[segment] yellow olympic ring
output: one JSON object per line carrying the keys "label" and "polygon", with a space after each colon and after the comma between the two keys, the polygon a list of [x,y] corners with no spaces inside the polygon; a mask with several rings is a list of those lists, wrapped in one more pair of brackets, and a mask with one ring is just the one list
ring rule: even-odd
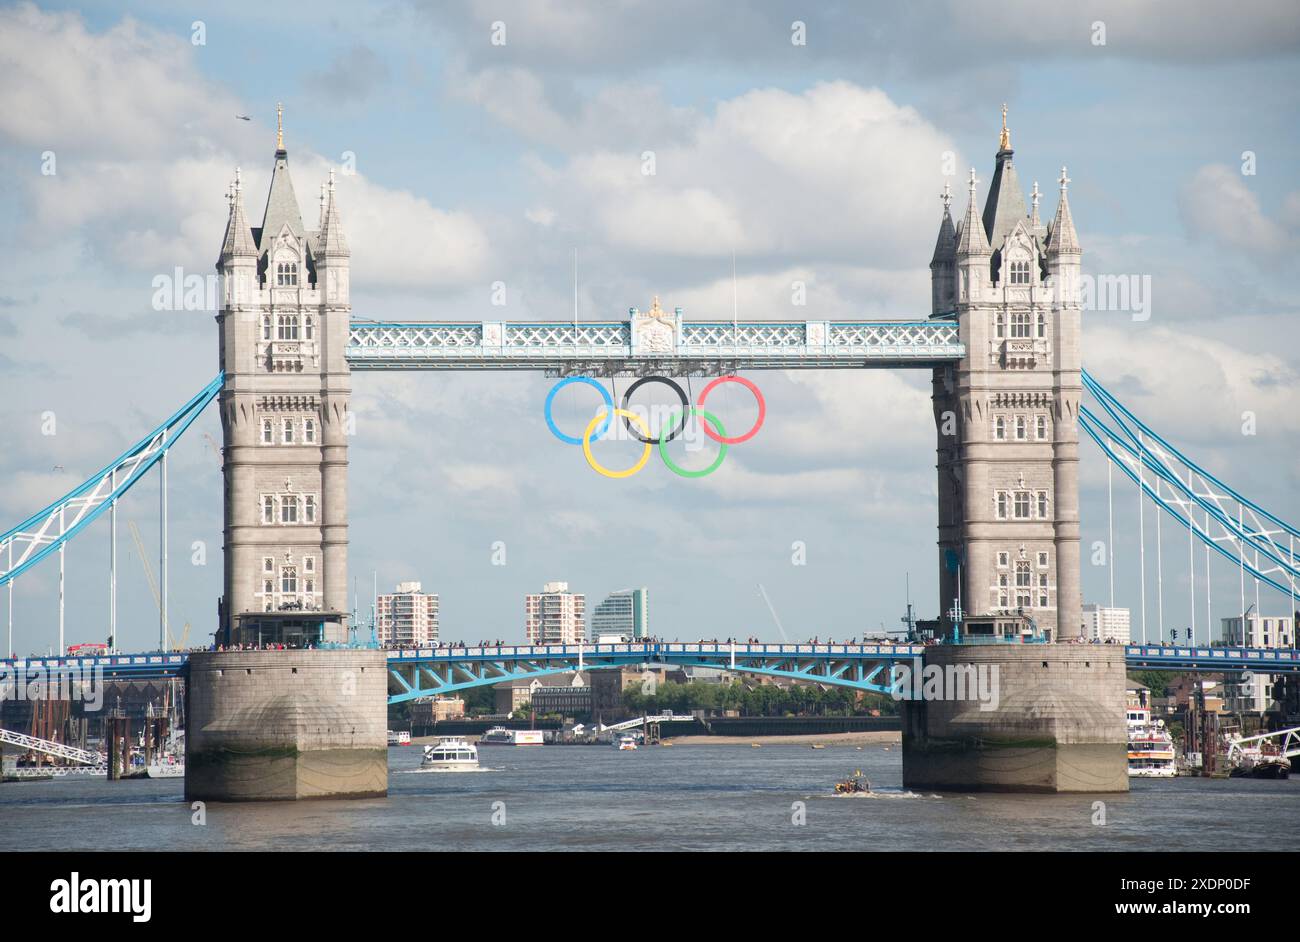
{"label": "yellow olympic ring", "polygon": [[606,420],[609,415],[605,412],[598,413],[587,425],[582,438],[582,445],[585,457],[591,468],[603,476],[616,479],[630,477],[642,469],[651,455],[652,447],[649,428],[640,416],[628,410],[619,408],[614,410],[615,416],[626,418],[640,429],[646,441],[641,459],[633,466],[623,471],[610,471],[596,461],[590,447],[592,435],[598,424]]}

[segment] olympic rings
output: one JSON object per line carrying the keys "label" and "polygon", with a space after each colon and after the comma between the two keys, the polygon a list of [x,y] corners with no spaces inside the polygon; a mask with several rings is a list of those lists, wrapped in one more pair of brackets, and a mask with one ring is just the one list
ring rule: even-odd
{"label": "olympic rings", "polygon": [[[592,418],[586,428],[581,442],[587,461],[593,470],[609,478],[624,478],[632,476],[641,470],[649,458],[652,448],[646,439],[642,455],[636,464],[626,470],[615,472],[605,468],[596,461],[590,447],[593,429],[603,417],[608,425],[609,413],[601,413]],[[615,414],[635,423],[648,435],[649,428],[641,417],[632,412],[621,408],[614,410]]]}
{"label": "olympic rings", "polygon": [[708,395],[714,388],[725,382],[736,382],[748,388],[756,398],[758,409],[758,416],[754,425],[746,434],[732,438],[716,435],[710,429],[707,423],[703,423],[703,430],[708,437],[724,445],[739,444],[749,440],[759,431],[765,420],[766,407],[764,398],[755,384],[743,377],[731,375],[718,377],[707,385],[700,395],[698,401],[699,406],[703,406]]}
{"label": "olympic rings", "polygon": [[[684,478],[699,478],[709,475],[720,467],[727,454],[728,444],[722,444],[714,462],[705,469],[696,471],[688,471],[677,466],[668,456],[665,446],[669,439],[661,437],[658,443],[660,457],[671,471]],[[692,406],[689,410],[690,415],[698,416],[704,419],[706,424],[710,422],[717,426],[720,433],[725,437],[725,429],[719,419],[711,413],[701,408]],[[673,421],[678,417],[673,413]],[[683,429],[686,422],[683,418]]]}
{"label": "olympic rings", "polygon": [[572,383],[582,383],[593,387],[600,393],[605,403],[607,411],[603,414],[605,422],[592,440],[598,440],[608,431],[610,414],[615,409],[612,397],[602,384],[589,377],[583,376],[574,376],[563,379],[551,389],[545,401],[544,414],[548,426],[554,435],[566,444],[579,445],[585,444],[583,439],[566,435],[559,430],[554,421],[552,413],[553,400],[560,389]]}
{"label": "olympic rings", "polygon": [[[581,446],[589,466],[603,476],[616,479],[631,477],[643,469],[656,445],[662,460],[669,470],[683,478],[698,478],[710,475],[722,465],[730,445],[742,443],[754,437],[764,424],[766,413],[766,402],[755,384],[739,376],[725,376],[714,379],[703,389],[695,406],[690,405],[682,387],[671,379],[661,376],[640,377],[624,393],[620,407],[615,409],[612,394],[594,379],[586,376],[573,376],[561,380],[549,392],[545,402],[544,414],[550,431],[563,442]],[[704,408],[706,398],[714,388],[727,381],[737,382],[751,391],[757,401],[758,415],[753,427],[743,435],[728,438],[724,425],[718,417]],[[564,435],[555,424],[552,411],[555,396],[562,387],[579,382],[597,388],[606,406],[588,422],[581,438]],[[703,470],[689,471],[674,463],[668,455],[666,445],[687,430],[690,417],[697,417],[707,437],[719,443],[721,447],[714,461]],[[605,467],[595,459],[591,445],[608,431],[615,416],[621,418],[629,434],[644,446],[641,456],[633,466],[618,472]],[[674,410],[656,438],[652,436],[647,421],[627,407],[633,393],[642,385],[651,382],[666,385],[676,392],[681,402],[680,408]]]}
{"label": "olympic rings", "polygon": [[[640,378],[628,387],[623,396],[622,409],[627,410],[631,395],[641,386],[647,383],[660,383],[668,386],[676,392],[681,404],[681,425],[667,437],[667,441],[671,441],[684,431],[686,426],[686,419],[685,412],[690,407],[685,391],[674,381],[666,377],[650,375]],[[639,441],[646,444],[653,444],[656,440],[652,438],[643,438],[633,427],[625,415],[624,424],[628,431]],[[661,432],[660,442],[663,441]]]}

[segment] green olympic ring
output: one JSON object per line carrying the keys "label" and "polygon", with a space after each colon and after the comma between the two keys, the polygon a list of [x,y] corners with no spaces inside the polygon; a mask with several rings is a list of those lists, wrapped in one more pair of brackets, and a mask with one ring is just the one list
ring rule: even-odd
{"label": "green olympic ring", "polygon": [[[713,463],[703,470],[690,471],[677,466],[669,457],[665,446],[669,437],[665,432],[677,425],[680,409],[672,413],[670,420],[663,427],[658,443],[659,454],[666,466],[676,474],[684,478],[699,478],[709,475],[718,469],[725,458],[729,446],[723,441],[718,454]],[[714,426],[722,439],[726,439],[726,431],[723,425],[715,415],[699,407],[690,406],[689,415],[701,417]]]}

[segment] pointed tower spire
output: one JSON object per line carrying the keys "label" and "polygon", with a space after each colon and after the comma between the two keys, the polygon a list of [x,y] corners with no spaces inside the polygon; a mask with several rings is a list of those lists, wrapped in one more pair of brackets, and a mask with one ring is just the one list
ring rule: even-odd
{"label": "pointed tower spire", "polygon": [[350,252],[343,231],[335,200],[335,189],[334,172],[331,168],[327,187],[324,217],[319,234],[319,254],[323,257],[336,256],[349,256]]}
{"label": "pointed tower spire", "polygon": [[1028,215],[1013,162],[1013,151],[1010,146],[1010,137],[1006,122],[1007,107],[1004,103],[1002,110],[1002,128],[1000,136],[1000,146],[996,156],[996,166],[982,216],[983,225],[992,251],[1000,250],[1007,236],[1018,223],[1026,219]]}
{"label": "pointed tower spire", "polygon": [[982,224],[976,210],[977,200],[976,191],[977,183],[975,167],[970,169],[968,206],[959,232],[956,252],[958,256],[980,255],[987,256],[991,254],[991,249]]}
{"label": "pointed tower spire", "polygon": [[1039,214],[1039,209],[1040,193],[1037,181],[1034,181],[1031,194],[1032,206],[1030,222],[1031,228],[1036,230],[1041,228],[1041,224]]}
{"label": "pointed tower spire", "polygon": [[957,240],[955,227],[950,213],[951,195],[951,185],[945,181],[944,190],[940,197],[943,204],[943,215],[940,226],[931,263],[932,270],[937,263],[951,260],[955,258]]}
{"label": "pointed tower spire", "polygon": [[256,249],[245,217],[242,199],[242,183],[240,177],[240,168],[235,169],[235,179],[227,191],[227,195],[230,208],[227,226],[221,253],[222,262],[234,257],[256,257]]}
{"label": "pointed tower spire", "polygon": [[932,315],[950,314],[954,307],[955,277],[955,261],[957,237],[950,210],[952,196],[950,184],[945,182],[943,192],[940,197],[943,205],[943,214],[930,266],[932,281]]}
{"label": "pointed tower spire", "polygon": [[283,144],[282,106],[277,103],[277,147],[271,181],[261,229],[258,231],[259,247],[264,251],[278,235],[286,224],[295,237],[305,239],[306,231],[288,167],[287,152]]}
{"label": "pointed tower spire", "polygon": [[1060,180],[1060,195],[1056,215],[1052,223],[1048,243],[1048,255],[1071,254],[1081,254],[1081,248],[1072,218],[1067,195],[1068,184],[1072,181],[1068,177],[1066,167],[1062,166]]}

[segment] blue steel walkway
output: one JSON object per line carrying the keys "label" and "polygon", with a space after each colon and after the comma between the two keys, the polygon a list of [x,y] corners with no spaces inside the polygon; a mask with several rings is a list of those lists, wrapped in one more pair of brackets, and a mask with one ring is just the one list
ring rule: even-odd
{"label": "blue steel walkway", "polygon": [[[702,667],[807,681],[888,694],[889,666],[924,654],[925,645],[878,643],[842,644],[750,644],[663,642],[637,642],[620,644],[448,647],[387,651],[390,704],[519,679],[643,664]],[[1128,669],[1211,672],[1300,673],[1300,650],[1208,646],[1126,645],[1125,652]],[[20,680],[53,679],[65,671],[78,680],[100,670],[105,680],[141,680],[185,676],[187,653],[144,653],[104,656],[0,659],[0,689]]]}

